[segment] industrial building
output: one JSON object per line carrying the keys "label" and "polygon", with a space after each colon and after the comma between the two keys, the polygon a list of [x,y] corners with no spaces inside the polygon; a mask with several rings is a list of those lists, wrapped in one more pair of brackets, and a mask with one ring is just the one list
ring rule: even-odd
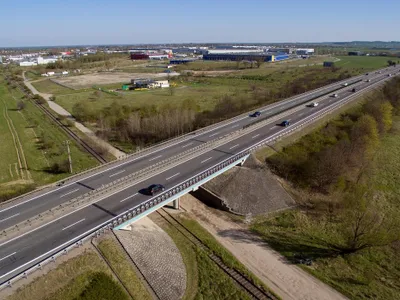
{"label": "industrial building", "polygon": [[249,53],[258,53],[262,52],[262,50],[256,49],[209,49],[206,54],[232,54]]}
{"label": "industrial building", "polygon": [[334,62],[329,61],[325,61],[324,63],[323,61],[323,67],[334,67]]}
{"label": "industrial building", "polygon": [[310,55],[314,54],[315,50],[312,48],[297,48],[296,50],[296,54],[299,55]]}
{"label": "industrial building", "polygon": [[360,56],[364,54],[360,51],[351,51],[347,53],[349,54],[347,55],[352,56]]}
{"label": "industrial building", "polygon": [[167,59],[171,58],[172,55],[171,54],[159,53],[138,53],[134,52],[130,54],[131,59],[134,60],[146,60],[150,59],[159,60]]}
{"label": "industrial building", "polygon": [[19,61],[19,66],[36,66],[37,64],[37,62],[31,61],[21,61],[20,63]]}
{"label": "industrial building", "polygon": [[261,53],[260,52],[254,53],[248,53],[247,51],[244,53],[238,53],[214,54],[210,53],[203,55],[203,60],[214,60],[237,61],[241,61],[243,60],[252,61],[256,60],[261,59],[266,62],[271,62],[284,60],[289,58],[289,54],[279,54],[273,55],[275,54]]}
{"label": "industrial building", "polygon": [[132,89],[139,89],[146,88],[144,89],[151,88],[167,88],[170,86],[168,80],[164,80],[156,81],[152,79],[132,79],[131,81]]}
{"label": "industrial building", "polygon": [[51,63],[55,63],[58,59],[58,57],[40,57],[40,55],[37,59],[37,64],[39,65]]}
{"label": "industrial building", "polygon": [[170,60],[170,64],[172,65],[185,64],[198,60],[196,59],[173,59],[175,60]]}

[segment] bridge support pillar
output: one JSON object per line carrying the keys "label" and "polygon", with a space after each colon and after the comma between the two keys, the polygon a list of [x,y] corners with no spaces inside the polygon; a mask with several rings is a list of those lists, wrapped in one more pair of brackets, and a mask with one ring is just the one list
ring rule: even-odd
{"label": "bridge support pillar", "polygon": [[167,206],[174,209],[179,210],[180,206],[179,202],[180,200],[180,198],[178,198],[174,200],[173,201],[166,205]]}
{"label": "bridge support pillar", "polygon": [[180,198],[178,198],[172,201],[172,207],[177,210],[179,210],[180,206]]}
{"label": "bridge support pillar", "polygon": [[247,156],[236,165],[238,166],[243,166],[243,165],[245,162],[247,158]]}
{"label": "bridge support pillar", "polygon": [[121,230],[126,231],[131,231],[132,230],[131,225],[132,224],[128,224],[128,225],[122,227],[117,230]]}

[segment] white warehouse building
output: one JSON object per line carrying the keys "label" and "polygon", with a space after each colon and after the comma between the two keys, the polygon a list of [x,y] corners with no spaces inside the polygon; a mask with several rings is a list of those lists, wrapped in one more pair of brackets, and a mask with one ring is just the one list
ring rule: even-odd
{"label": "white warehouse building", "polygon": [[19,66],[36,66],[37,64],[36,62],[30,61],[21,61],[19,64]]}
{"label": "white warehouse building", "polygon": [[209,51],[208,49],[208,54],[225,54],[242,53],[259,53],[263,51],[264,50],[256,49],[210,49]]}
{"label": "white warehouse building", "polygon": [[39,56],[37,59],[37,64],[41,65],[42,64],[55,63],[58,59],[59,58],[50,57],[44,58]]}

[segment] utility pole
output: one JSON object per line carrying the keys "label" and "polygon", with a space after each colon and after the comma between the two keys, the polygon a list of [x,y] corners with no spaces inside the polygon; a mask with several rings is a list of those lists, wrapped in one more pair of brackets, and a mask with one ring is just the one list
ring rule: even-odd
{"label": "utility pole", "polygon": [[73,173],[72,164],[71,154],[70,153],[69,140],[65,141],[65,142],[67,146],[67,148],[69,163],[70,171],[71,175]]}

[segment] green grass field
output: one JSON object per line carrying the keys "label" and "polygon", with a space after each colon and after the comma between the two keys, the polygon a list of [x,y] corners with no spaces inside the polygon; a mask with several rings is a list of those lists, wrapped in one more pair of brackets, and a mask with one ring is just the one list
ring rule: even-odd
{"label": "green grass field", "polygon": [[341,60],[337,62],[335,62],[335,66],[348,69],[362,69],[366,71],[373,70],[385,67],[388,65],[387,62],[388,60],[392,60],[394,59],[389,57],[367,56],[337,56]]}
{"label": "green grass field", "polygon": [[119,96],[115,96],[105,93],[101,93],[101,97],[97,98],[93,96],[94,90],[66,95],[57,95],[55,102],[59,104],[69,111],[72,111],[72,107],[78,102],[87,101],[90,103],[94,111],[111,105],[114,101],[121,104],[139,108],[140,107],[150,105],[155,105],[157,106],[167,104],[179,104],[188,99],[195,99],[201,110],[211,109],[215,104],[215,100],[221,97],[225,94],[233,92],[234,88],[227,86],[210,85],[194,86],[184,84],[180,84],[174,89],[174,93],[171,97],[169,89],[163,89],[140,91],[130,91],[124,92]]}
{"label": "green grass field", "polygon": [[70,89],[60,85],[53,82],[49,79],[46,79],[31,83],[39,92],[57,95],[60,94],[69,94],[78,92],[80,92],[73,89]]}
{"label": "green grass field", "polygon": [[[0,81],[0,108],[2,116],[0,119],[0,153],[2,157],[0,161],[0,183],[4,188],[1,192],[12,189],[12,185],[17,184],[28,184],[41,185],[56,181],[69,175],[70,174],[54,174],[45,170],[53,163],[62,159],[66,159],[66,149],[63,142],[69,138],[40,111],[29,101],[23,100],[25,107],[21,110],[17,110],[17,102],[22,100],[22,94],[16,89],[9,91],[3,81]],[[71,155],[75,172],[81,170],[94,166],[98,163],[89,155],[72,142],[71,145]],[[41,135],[51,142],[52,146],[46,149],[41,149]]]}

